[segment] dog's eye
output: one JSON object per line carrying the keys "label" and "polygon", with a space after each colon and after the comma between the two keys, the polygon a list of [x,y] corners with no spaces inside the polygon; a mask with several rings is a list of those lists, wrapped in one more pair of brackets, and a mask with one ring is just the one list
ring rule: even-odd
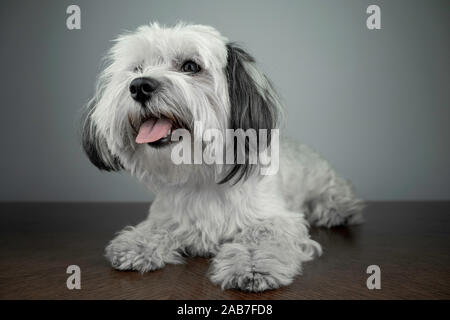
{"label": "dog's eye", "polygon": [[189,60],[190,61],[187,61],[182,65],[181,70],[182,72],[191,73],[196,73],[200,72],[201,69],[199,65],[193,61]]}

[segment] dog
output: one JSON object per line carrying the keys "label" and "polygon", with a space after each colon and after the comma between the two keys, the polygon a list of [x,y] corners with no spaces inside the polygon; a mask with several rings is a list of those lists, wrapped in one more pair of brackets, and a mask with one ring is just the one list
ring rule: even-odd
{"label": "dog", "polygon": [[[109,62],[99,77],[95,95],[88,105],[82,132],[82,147],[92,163],[101,170],[110,171],[125,170],[147,185],[156,195],[151,205],[147,219],[136,226],[124,228],[106,247],[105,255],[115,269],[147,272],[161,268],[168,264],[182,264],[184,256],[199,256],[212,258],[208,277],[223,289],[235,288],[246,291],[257,292],[289,285],[302,270],[302,264],[321,254],[321,246],[309,236],[309,226],[329,227],[361,223],[363,201],[356,197],[351,184],[337,175],[328,162],[307,146],[284,138],[279,143],[279,171],[275,174],[263,175],[257,170],[261,164],[250,163],[248,155],[241,163],[220,165],[216,164],[174,164],[171,153],[182,142],[173,140],[174,131],[181,130],[192,134],[192,143],[203,138],[193,127],[195,122],[201,124],[204,130],[215,129],[221,132],[231,129],[266,131],[267,148],[256,148],[258,153],[272,149],[275,142],[273,131],[278,129],[282,120],[283,108],[272,84],[262,72],[251,55],[210,26],[179,23],[171,27],[151,23],[119,37],[107,56]],[[251,151],[251,143],[240,143],[241,148],[234,146],[231,150]],[[202,140],[201,149],[207,149],[209,144]]]}

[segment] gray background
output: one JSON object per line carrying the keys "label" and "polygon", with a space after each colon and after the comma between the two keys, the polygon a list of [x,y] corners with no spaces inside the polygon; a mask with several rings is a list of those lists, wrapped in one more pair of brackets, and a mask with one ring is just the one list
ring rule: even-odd
{"label": "gray background", "polygon": [[[101,59],[116,35],[151,21],[172,24],[179,20],[213,25],[231,40],[241,42],[256,57],[283,97],[288,114],[287,133],[315,147],[346,177],[352,180],[361,196],[369,200],[428,199],[450,199],[450,105],[450,21],[450,1],[260,1],[148,1],[41,1],[1,0],[1,104],[0,131],[1,158],[0,201],[123,201],[150,200],[147,190],[125,174],[100,173],[91,165],[81,151],[78,134],[81,109],[92,94],[96,76],[101,66]],[[379,4],[382,11],[382,30],[370,31],[365,27],[366,9],[369,4]],[[73,3],[80,5],[82,12],[82,30],[68,31],[65,24],[67,6]]]}

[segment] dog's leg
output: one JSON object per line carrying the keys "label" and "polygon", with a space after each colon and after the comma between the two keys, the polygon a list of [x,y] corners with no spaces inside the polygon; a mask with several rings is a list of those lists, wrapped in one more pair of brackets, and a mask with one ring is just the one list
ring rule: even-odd
{"label": "dog's leg", "polygon": [[182,257],[179,252],[180,246],[178,241],[170,233],[167,229],[160,228],[156,228],[149,219],[134,227],[127,227],[116,236],[109,244],[106,249],[106,256],[114,268],[120,270],[134,270],[144,272],[155,270],[163,267],[168,263],[175,264],[182,263]]}
{"label": "dog's leg", "polygon": [[328,176],[315,181],[323,181],[322,185],[317,187],[321,192],[313,193],[311,197],[305,201],[303,210],[309,223],[315,226],[333,227],[339,225],[351,225],[363,222],[363,218],[361,212],[364,202],[356,197],[349,182],[339,177],[330,169]]}
{"label": "dog's leg", "polygon": [[338,176],[336,172],[326,160],[322,158],[319,154],[306,145],[299,144],[293,141],[287,140],[282,143],[283,151],[281,161],[281,174],[280,176],[283,193],[288,208],[293,211],[301,211],[305,213],[306,218],[311,225],[318,226],[332,227],[337,225],[356,224],[362,222],[361,210],[363,206],[363,201],[357,198],[349,182]]}
{"label": "dog's leg", "polygon": [[210,278],[215,283],[221,285],[222,289],[235,288],[247,291],[257,292],[281,287],[290,284],[295,276],[301,272],[301,266],[303,262],[311,260],[316,253],[321,254],[320,245],[309,238],[307,225],[300,213],[292,213],[290,217],[275,217],[266,219],[247,228],[237,235],[233,241],[222,245],[214,259],[210,271]]}

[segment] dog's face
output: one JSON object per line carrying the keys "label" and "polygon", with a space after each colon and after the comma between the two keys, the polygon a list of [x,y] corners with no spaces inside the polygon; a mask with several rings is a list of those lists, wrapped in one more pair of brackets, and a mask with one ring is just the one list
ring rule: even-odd
{"label": "dog's face", "polygon": [[[177,166],[171,162],[170,153],[175,143],[170,136],[177,128],[189,131],[193,139],[202,139],[201,133],[194,131],[194,122],[200,122],[204,129],[269,129],[276,127],[279,105],[276,96],[268,80],[256,67],[253,58],[241,49],[231,44],[212,27],[180,24],[172,28],[165,28],[153,24],[138,28],[136,32],[120,37],[108,55],[109,63],[100,77],[96,94],[91,101],[83,131],[83,146],[92,163],[102,170],[113,171],[125,169],[141,178],[155,175],[161,180],[179,183],[186,180],[194,170],[192,166]],[[222,182],[246,177],[252,169],[248,164],[236,164],[224,175]]]}

